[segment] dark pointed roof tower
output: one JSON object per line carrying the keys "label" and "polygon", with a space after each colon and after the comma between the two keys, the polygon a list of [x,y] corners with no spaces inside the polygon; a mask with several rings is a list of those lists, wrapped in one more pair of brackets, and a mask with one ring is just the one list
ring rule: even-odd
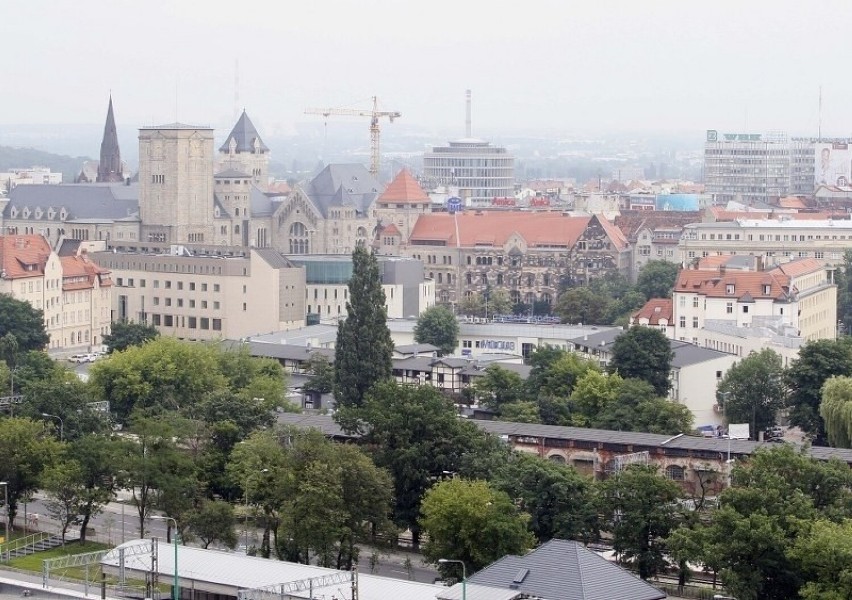
{"label": "dark pointed roof tower", "polygon": [[117,136],[117,132],[114,118],[112,98],[110,94],[108,110],[100,153],[100,161],[98,167],[97,182],[119,182],[123,181],[123,172],[119,146]]}
{"label": "dark pointed roof tower", "polygon": [[233,141],[235,153],[255,153],[260,154],[268,152],[269,148],[262,141],[255,127],[244,110],[239,119],[224,143],[221,147],[219,152],[229,153]]}

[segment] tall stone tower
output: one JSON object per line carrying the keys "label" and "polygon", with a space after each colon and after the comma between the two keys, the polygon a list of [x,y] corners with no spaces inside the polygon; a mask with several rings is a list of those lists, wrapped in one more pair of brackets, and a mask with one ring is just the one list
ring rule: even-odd
{"label": "tall stone tower", "polygon": [[97,182],[119,182],[123,181],[123,171],[119,146],[117,136],[117,132],[114,118],[112,98],[110,94],[108,110],[100,152],[100,161],[98,165]]}
{"label": "tall stone tower", "polygon": [[269,148],[264,144],[252,122],[244,110],[225,142],[219,149],[223,169],[243,172],[251,176],[252,180],[261,190],[266,191],[268,187]]}
{"label": "tall stone tower", "polygon": [[142,224],[141,237],[143,242],[163,242],[175,244],[212,243],[214,231],[213,173],[214,141],[213,130],[209,127],[174,123],[166,125],[141,128],[139,132],[139,205]]}

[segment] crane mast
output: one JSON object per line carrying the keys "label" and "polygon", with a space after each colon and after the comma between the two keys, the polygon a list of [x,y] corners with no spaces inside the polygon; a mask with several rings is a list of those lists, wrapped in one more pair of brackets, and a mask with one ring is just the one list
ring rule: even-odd
{"label": "crane mast", "polygon": [[401,117],[401,113],[397,111],[380,111],[378,108],[378,101],[377,96],[372,96],[373,105],[372,110],[364,110],[341,108],[309,108],[305,110],[305,114],[320,115],[326,118],[331,115],[338,116],[347,116],[370,117],[370,147],[371,155],[370,172],[374,177],[378,176],[380,161],[380,118],[388,118],[391,123],[397,118]]}

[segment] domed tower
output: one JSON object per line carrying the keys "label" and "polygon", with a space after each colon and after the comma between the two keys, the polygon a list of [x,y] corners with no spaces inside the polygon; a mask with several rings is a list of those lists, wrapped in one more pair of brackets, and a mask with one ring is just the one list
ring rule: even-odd
{"label": "domed tower", "polygon": [[250,175],[254,184],[262,190],[266,192],[268,185],[269,148],[264,144],[252,122],[244,110],[225,142],[219,149],[221,162],[223,170],[234,170],[246,173]]}

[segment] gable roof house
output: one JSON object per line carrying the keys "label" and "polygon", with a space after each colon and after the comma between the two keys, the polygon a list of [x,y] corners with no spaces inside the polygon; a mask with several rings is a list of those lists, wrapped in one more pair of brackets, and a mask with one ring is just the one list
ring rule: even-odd
{"label": "gable roof house", "polygon": [[507,555],[468,578],[465,591],[461,582],[437,595],[438,600],[461,600],[464,590],[469,600],[517,600],[523,598],[535,598],[541,600],[661,600],[667,598],[666,594],[622,568],[574,541],[554,539],[523,556]]}

